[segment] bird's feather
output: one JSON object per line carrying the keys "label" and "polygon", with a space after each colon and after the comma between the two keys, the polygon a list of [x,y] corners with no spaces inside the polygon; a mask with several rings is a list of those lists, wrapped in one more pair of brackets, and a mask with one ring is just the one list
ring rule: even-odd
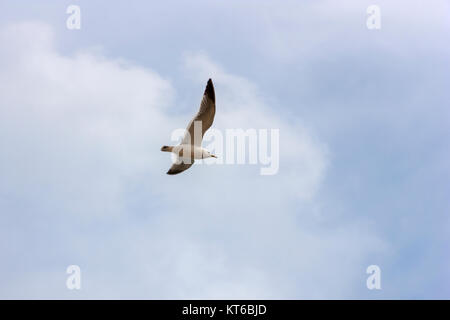
{"label": "bird's feather", "polygon": [[[189,123],[186,129],[186,133],[182,140],[181,144],[186,144],[200,146],[205,132],[210,128],[212,124],[214,119],[216,106],[215,105],[215,93],[213,84],[211,79],[209,79],[206,86],[200,106],[198,113],[194,117]],[[201,133],[200,131],[197,133],[198,137],[194,136],[195,132],[194,128],[197,126],[199,129],[199,124],[201,124]],[[197,125],[194,124],[197,122]]]}
{"label": "bird's feather", "polygon": [[186,163],[182,161],[181,161],[178,163],[174,163],[171,167],[167,173],[167,174],[172,175],[174,175],[182,172],[186,170],[191,167],[194,162],[194,160],[193,159],[189,159],[189,162],[191,163]]}

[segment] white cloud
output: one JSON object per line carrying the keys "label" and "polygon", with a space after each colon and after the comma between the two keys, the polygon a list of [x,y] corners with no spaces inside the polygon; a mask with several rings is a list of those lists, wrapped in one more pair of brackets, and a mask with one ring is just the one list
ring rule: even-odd
{"label": "white cloud", "polygon": [[[103,298],[238,298],[333,297],[351,296],[365,268],[361,264],[368,253],[386,249],[385,245],[372,234],[364,222],[341,223],[313,213],[321,206],[314,198],[324,178],[327,162],[326,147],[297,119],[287,119],[277,111],[277,107],[266,103],[265,97],[250,80],[228,73],[206,55],[196,54],[186,56],[186,72],[201,88],[210,75],[216,83],[218,106],[216,126],[222,128],[280,128],[280,173],[272,177],[260,177],[258,168],[247,166],[209,166],[195,167],[176,177],[164,175],[171,161],[159,149],[162,144],[168,143],[173,124],[185,124],[198,106],[193,106],[189,113],[174,117],[174,89],[169,81],[151,70],[119,60],[114,60],[86,51],[70,56],[60,55],[54,48],[50,27],[40,23],[24,23],[9,26],[1,31],[0,45],[7,48],[1,56],[0,87],[0,147],[4,156],[0,161],[0,191],[2,195],[1,240],[12,245],[0,253],[3,261],[10,261],[2,270],[3,284],[0,293],[1,297],[75,297],[64,288],[66,267],[70,264],[80,265],[85,283],[76,297]],[[23,268],[14,273],[10,271],[23,263]],[[336,223],[332,229],[326,225],[331,222]]]}

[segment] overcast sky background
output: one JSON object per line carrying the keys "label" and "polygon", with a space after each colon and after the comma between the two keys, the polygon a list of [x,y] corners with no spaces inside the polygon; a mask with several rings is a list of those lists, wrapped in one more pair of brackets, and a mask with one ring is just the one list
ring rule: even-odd
{"label": "overcast sky background", "polygon": [[[450,298],[450,200],[450,90],[450,3],[446,1],[288,1],[167,1],[163,2],[42,1],[0,2],[0,298],[131,298],[190,299],[209,298]],[[171,159],[159,149],[169,143],[172,129],[184,128],[198,107],[208,77],[214,78],[217,101],[215,128],[278,128],[280,132],[280,172],[275,176],[260,176],[258,165],[222,165],[196,166],[177,176],[166,176]],[[66,289],[66,267],[73,264],[81,266],[82,290]],[[382,290],[366,289],[366,267],[372,264],[380,265]],[[66,7],[72,3],[81,7],[81,30],[66,29]],[[381,30],[366,29],[366,8],[373,3],[381,7]]]}

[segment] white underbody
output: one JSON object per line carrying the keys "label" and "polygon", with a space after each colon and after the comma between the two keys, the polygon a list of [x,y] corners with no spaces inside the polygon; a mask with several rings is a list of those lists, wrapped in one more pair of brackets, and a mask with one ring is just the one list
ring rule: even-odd
{"label": "white underbody", "polygon": [[172,152],[180,158],[185,159],[201,159],[207,158],[211,157],[209,151],[199,146],[189,145],[185,144],[182,144],[175,146],[172,151]]}

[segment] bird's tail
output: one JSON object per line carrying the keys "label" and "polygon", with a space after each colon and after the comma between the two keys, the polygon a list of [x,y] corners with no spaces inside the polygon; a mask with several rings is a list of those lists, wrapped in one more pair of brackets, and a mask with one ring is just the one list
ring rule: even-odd
{"label": "bird's tail", "polygon": [[172,152],[173,148],[173,146],[162,146],[161,151],[166,152]]}

